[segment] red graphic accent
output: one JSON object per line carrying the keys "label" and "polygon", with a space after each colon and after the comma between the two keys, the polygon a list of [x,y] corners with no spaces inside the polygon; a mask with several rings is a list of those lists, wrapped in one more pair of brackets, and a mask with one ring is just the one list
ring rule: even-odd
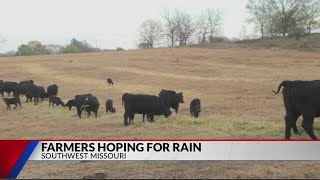
{"label": "red graphic accent", "polygon": [[0,140],[0,178],[6,178],[24,150],[27,145],[29,141],[27,140]]}

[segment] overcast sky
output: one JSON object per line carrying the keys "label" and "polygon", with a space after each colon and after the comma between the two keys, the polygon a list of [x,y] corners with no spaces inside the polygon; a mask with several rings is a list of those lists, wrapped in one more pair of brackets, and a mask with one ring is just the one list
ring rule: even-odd
{"label": "overcast sky", "polygon": [[0,47],[0,52],[4,52],[10,50],[16,50],[19,45],[34,40],[38,40],[45,44],[51,43],[64,45],[70,42],[71,38],[75,38],[79,40],[86,40],[95,47],[96,41],[99,48],[111,49],[119,46],[128,49],[136,48],[139,27],[142,21],[150,18],[161,19],[161,13],[164,8],[178,8],[194,15],[200,14],[201,11],[207,8],[220,8],[224,13],[223,27],[221,34],[228,37],[238,37],[242,27],[242,25],[246,25],[245,20],[248,16],[245,6],[248,0],[0,0],[0,37],[4,37],[7,42]]}

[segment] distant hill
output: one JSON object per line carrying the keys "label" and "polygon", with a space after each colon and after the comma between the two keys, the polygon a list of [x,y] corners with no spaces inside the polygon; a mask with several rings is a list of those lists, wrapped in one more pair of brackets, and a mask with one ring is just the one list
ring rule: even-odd
{"label": "distant hill", "polygon": [[226,41],[210,43],[207,43],[199,45],[190,45],[190,47],[214,48],[275,48],[290,49],[294,49],[310,51],[320,51],[320,33],[314,33],[312,34],[303,36],[299,39],[286,37],[270,37],[262,39],[253,39],[234,41]]}

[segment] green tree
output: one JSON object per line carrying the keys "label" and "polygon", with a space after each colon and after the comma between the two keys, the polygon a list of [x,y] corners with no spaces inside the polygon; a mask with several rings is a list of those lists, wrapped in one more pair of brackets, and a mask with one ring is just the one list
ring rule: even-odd
{"label": "green tree", "polygon": [[32,55],[45,55],[49,54],[49,52],[41,42],[37,41],[31,41],[27,44],[23,44],[19,46],[17,51],[17,55],[21,56]]}
{"label": "green tree", "polygon": [[66,53],[79,53],[80,52],[77,46],[72,43],[71,44],[65,47],[63,52]]}

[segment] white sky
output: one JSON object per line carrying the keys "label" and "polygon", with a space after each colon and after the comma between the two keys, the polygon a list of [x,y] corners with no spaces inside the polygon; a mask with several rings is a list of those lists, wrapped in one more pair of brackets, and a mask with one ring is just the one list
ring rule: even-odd
{"label": "white sky", "polygon": [[239,37],[242,25],[246,25],[245,20],[248,16],[245,6],[248,0],[0,0],[0,36],[4,37],[7,42],[0,47],[0,52],[4,52],[10,50],[16,50],[19,45],[34,40],[38,40],[45,44],[52,43],[65,45],[70,42],[71,38],[75,38],[79,40],[87,40],[90,44],[95,46],[96,41],[99,48],[111,49],[119,46],[127,49],[136,48],[139,27],[142,21],[150,18],[161,19],[161,13],[164,8],[178,8],[194,15],[200,14],[201,10],[208,8],[219,8],[224,11],[224,16],[223,29],[221,34],[228,37]]}

